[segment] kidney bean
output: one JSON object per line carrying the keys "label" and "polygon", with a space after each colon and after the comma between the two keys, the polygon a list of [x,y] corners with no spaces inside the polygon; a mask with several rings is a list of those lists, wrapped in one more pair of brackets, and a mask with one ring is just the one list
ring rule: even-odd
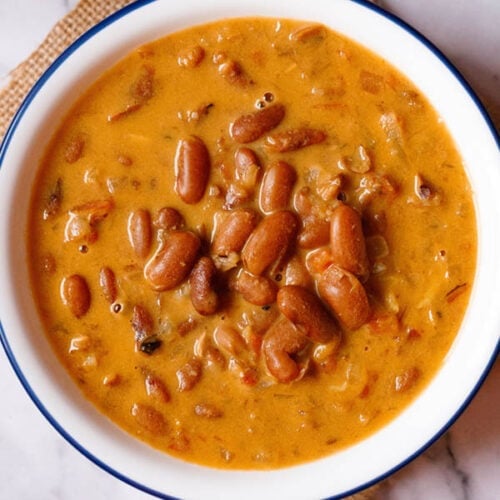
{"label": "kidney bean", "polygon": [[148,396],[152,397],[156,399],[161,403],[166,403],[170,402],[171,398],[170,393],[162,379],[157,375],[151,372],[147,371],[144,378],[146,392]]}
{"label": "kidney bean", "polygon": [[245,173],[248,169],[250,167],[255,165],[260,167],[260,163],[256,153],[248,147],[243,146],[236,149],[234,156],[235,174],[238,179],[241,180],[245,177]]}
{"label": "kidney bean", "polygon": [[246,342],[239,332],[232,327],[227,325],[218,325],[213,332],[213,339],[216,345],[223,351],[234,356],[239,356],[247,350]]}
{"label": "kidney bean", "polygon": [[179,369],[176,373],[178,384],[178,388],[179,392],[183,392],[191,390],[199,381],[201,377],[202,373],[202,366],[201,361],[196,358],[192,358]]}
{"label": "kidney bean", "polygon": [[206,403],[199,403],[194,406],[194,413],[198,416],[211,419],[214,418],[219,418],[223,416],[223,412],[219,408],[212,404]]}
{"label": "kidney bean", "polygon": [[192,270],[189,278],[191,298],[191,302],[198,313],[202,315],[211,315],[217,310],[219,303],[219,299],[215,289],[215,285],[217,270],[214,263],[210,257],[203,256],[199,259]]}
{"label": "kidney bean", "polygon": [[294,196],[293,202],[293,206],[299,215],[303,218],[310,216],[313,212],[313,204],[312,197],[313,199],[313,194],[310,187],[304,186],[297,190]]}
{"label": "kidney bean", "polygon": [[247,147],[241,147],[236,150],[234,158],[234,175],[237,182],[240,185],[248,192],[252,192],[259,180],[261,168],[260,163],[256,154],[254,151]]}
{"label": "kidney bean", "polygon": [[137,209],[130,214],[128,221],[128,236],[132,247],[137,256],[141,258],[146,258],[150,250],[152,241],[151,218],[149,211],[145,209]]}
{"label": "kidney bean", "polygon": [[369,320],[371,313],[371,309],[365,289],[355,275],[335,264],[331,264],[321,275],[318,282],[318,290],[320,295],[328,305],[343,325],[349,330],[356,330]]}
{"label": "kidney bean", "polygon": [[302,227],[298,236],[298,243],[301,248],[310,249],[321,247],[329,243],[330,239],[330,222],[327,220],[312,214],[302,219]]}
{"label": "kidney bean", "polygon": [[297,179],[297,174],[293,166],[284,161],[280,160],[271,164],[265,173],[261,184],[260,195],[260,206],[262,210],[267,213],[282,209],[286,209],[290,202],[290,198],[293,187]]}
{"label": "kidney bean", "polygon": [[312,356],[312,358],[318,367],[323,371],[328,373],[332,373],[336,370],[338,363],[338,353],[339,343],[333,342],[323,344],[317,344],[314,349]]}
{"label": "kidney bean", "polygon": [[117,295],[117,286],[115,273],[110,268],[105,266],[101,268],[99,275],[99,283],[103,292],[106,301],[112,304],[116,301]]}
{"label": "kidney bean", "polygon": [[236,291],[241,294],[246,301],[254,305],[263,306],[271,304],[276,301],[277,289],[277,285],[270,279],[264,276],[257,276],[242,270],[237,276],[232,284],[232,288]]}
{"label": "kidney bean", "polygon": [[43,213],[43,219],[46,220],[51,217],[59,213],[63,196],[62,179],[58,178],[55,184],[50,191],[45,203],[45,207]]}
{"label": "kidney bean", "polygon": [[161,413],[153,407],[149,405],[141,403],[135,403],[131,409],[131,413],[139,426],[151,433],[155,435],[162,435],[166,434],[168,430],[168,426],[162,413]]}
{"label": "kidney bean", "polygon": [[225,61],[220,63],[217,68],[219,75],[232,84],[235,85],[245,86],[251,83],[251,79],[245,72],[243,68],[239,62],[231,59],[226,59]]}
{"label": "kidney bean", "polygon": [[301,259],[297,256],[293,256],[287,263],[285,268],[284,275],[284,281],[285,285],[296,285],[301,286],[307,288],[311,287],[312,283],[312,278]]}
{"label": "kidney bean", "polygon": [[298,379],[301,373],[301,369],[298,363],[292,356],[301,351],[307,346],[308,342],[307,337],[286,319],[281,319],[274,323],[265,334],[262,344],[262,350],[266,365],[271,375],[275,377],[279,382],[288,383]]}
{"label": "kidney bean", "polygon": [[188,334],[196,329],[199,325],[199,321],[192,316],[190,316],[185,319],[179,322],[175,327],[176,332],[180,337],[184,337]]}
{"label": "kidney bean", "polygon": [[201,46],[197,45],[186,49],[182,51],[178,55],[177,62],[179,66],[187,68],[194,68],[198,66],[203,60],[205,56],[205,50]]}
{"label": "kidney bean", "polygon": [[394,380],[394,390],[397,392],[404,392],[413,388],[421,377],[422,373],[418,367],[413,366],[410,367],[402,373],[396,376]]}
{"label": "kidney bean", "polygon": [[76,162],[83,156],[85,141],[82,135],[78,135],[71,138],[67,143],[64,150],[63,154],[66,162],[71,164]]}
{"label": "kidney bean", "polygon": [[249,143],[256,140],[269,131],[278,126],[285,116],[285,107],[278,103],[266,107],[260,110],[247,114],[241,116],[234,121],[230,127],[230,135],[232,139],[239,143]]}
{"label": "kidney bean", "polygon": [[334,211],[330,220],[330,242],[332,257],[334,263],[359,277],[366,278],[368,274],[369,266],[367,255],[365,239],[363,234],[361,218],[357,211],[348,205],[344,204],[340,204]]}
{"label": "kidney bean", "polygon": [[75,317],[80,318],[88,312],[91,302],[91,296],[87,281],[80,275],[74,274],[62,280],[61,287],[61,296],[64,304],[67,305],[71,312]]}
{"label": "kidney bean", "polygon": [[298,224],[296,216],[290,211],[283,210],[275,212],[263,219],[252,232],[243,248],[241,253],[243,264],[246,270],[255,275],[260,275],[272,264],[284,256],[295,240],[298,228]]}
{"label": "kidney bean", "polygon": [[175,159],[175,175],[176,173],[175,188],[176,191],[184,202],[190,204],[195,204],[199,202],[204,195],[210,174],[210,158],[208,150],[205,144],[199,137],[193,136],[186,139],[181,139],[178,143]]}
{"label": "kidney bean", "polygon": [[278,293],[277,299],[278,307],[282,314],[286,317],[313,341],[324,343],[339,335],[339,329],[335,321],[319,299],[314,293],[302,287],[293,285],[288,285],[281,288]]}
{"label": "kidney bean", "polygon": [[136,339],[141,340],[149,336],[153,333],[154,327],[154,321],[148,310],[141,305],[135,305],[133,308],[131,323],[136,336]]}
{"label": "kidney bean", "polygon": [[331,251],[329,247],[324,246],[309,252],[306,257],[306,266],[308,270],[311,274],[320,274],[330,266],[333,262]]}
{"label": "kidney bean", "polygon": [[179,211],[174,208],[170,207],[163,207],[159,209],[153,222],[154,227],[158,229],[167,230],[175,230],[183,228],[185,223],[184,219],[182,215]]}
{"label": "kidney bean", "polygon": [[306,128],[298,128],[296,129],[291,129],[268,136],[266,140],[266,145],[270,150],[282,153],[293,151],[312,145],[318,144],[324,141],[327,137],[326,133],[318,129]]}
{"label": "kidney bean", "polygon": [[144,268],[144,276],[155,291],[162,291],[174,288],[180,284],[187,277],[194,265],[201,243],[199,238],[193,233],[189,231],[172,231],[167,234],[158,250],[146,264]]}
{"label": "kidney bean", "polygon": [[233,252],[240,253],[248,238],[256,226],[258,221],[258,214],[254,211],[250,209],[236,209],[228,214],[226,218],[221,223],[217,225],[212,244],[212,253],[217,256],[226,257]]}
{"label": "kidney bean", "polygon": [[136,79],[132,84],[130,88],[130,94],[134,101],[134,104],[143,104],[153,97],[154,93],[154,68],[146,65],[143,65],[140,73]]}
{"label": "kidney bean", "polygon": [[162,341],[158,336],[154,334],[154,322],[153,318],[147,309],[140,305],[134,306],[131,320],[132,328],[135,335],[135,343],[137,351],[139,351],[145,354],[150,355],[162,345]]}
{"label": "kidney bean", "polygon": [[322,40],[326,35],[326,30],[324,26],[320,24],[310,24],[303,26],[296,29],[290,33],[289,38],[291,41],[300,42],[308,42],[312,40]]}

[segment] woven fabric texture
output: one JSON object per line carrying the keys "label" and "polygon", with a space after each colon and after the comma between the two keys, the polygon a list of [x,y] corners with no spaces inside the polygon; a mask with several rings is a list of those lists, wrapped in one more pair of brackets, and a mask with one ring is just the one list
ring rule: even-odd
{"label": "woven fabric texture", "polygon": [[0,93],[0,141],[4,135],[12,119],[23,100],[36,81],[57,57],[62,52],[81,35],[100,21],[119,9],[133,2],[133,0],[81,0],[74,9],[56,24],[36,51],[25,61],[18,66],[9,76],[9,83]]}

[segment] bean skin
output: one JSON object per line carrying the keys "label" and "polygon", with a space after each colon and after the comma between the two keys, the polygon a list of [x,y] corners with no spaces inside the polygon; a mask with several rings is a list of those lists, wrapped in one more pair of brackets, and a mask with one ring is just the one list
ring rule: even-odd
{"label": "bean skin", "polygon": [[150,251],[152,240],[151,217],[149,211],[144,209],[137,209],[131,213],[128,222],[128,236],[132,247],[137,256],[141,258],[146,258]]}
{"label": "bean skin", "polygon": [[170,207],[163,207],[159,209],[153,222],[154,228],[165,230],[170,230],[183,229],[185,222],[182,214],[174,208]]}
{"label": "bean skin", "polygon": [[256,226],[258,221],[258,214],[254,211],[250,209],[238,209],[230,212],[228,216],[217,226],[213,240],[212,247],[212,253],[217,256],[226,257],[233,252],[240,253],[248,238]]}
{"label": "bean skin", "polygon": [[162,341],[154,332],[154,320],[149,311],[141,305],[135,305],[132,312],[131,323],[135,338],[135,343],[136,351],[149,355],[153,354],[162,345]]}
{"label": "bean skin", "polygon": [[298,243],[301,248],[310,249],[317,248],[326,245],[330,242],[330,229],[331,225],[329,221],[318,217],[314,215],[310,215],[302,219],[302,228],[298,237]]}
{"label": "bean skin", "polygon": [[199,137],[192,136],[186,139],[181,139],[178,143],[175,159],[175,190],[184,202],[188,204],[195,204],[199,202],[204,195],[210,174],[210,158],[208,150],[205,144]]}
{"label": "bean skin", "polygon": [[167,434],[168,426],[162,414],[152,406],[140,403],[135,403],[131,409],[131,413],[138,425],[150,433],[157,436]]}
{"label": "bean skin", "polygon": [[291,356],[297,353],[304,349],[308,343],[307,337],[286,319],[282,318],[272,325],[266,333],[263,340],[262,346],[262,350],[267,367],[272,376],[282,383],[289,383],[299,378],[301,370],[298,364]]}
{"label": "bean skin", "polygon": [[264,276],[257,276],[242,270],[238,275],[232,284],[232,288],[239,293],[240,293],[245,300],[250,303],[259,306],[263,306],[271,304],[275,302],[277,293],[277,285],[270,279]]}
{"label": "bean skin", "polygon": [[199,66],[205,57],[205,50],[201,46],[197,45],[184,50],[178,54],[177,61],[178,65],[185,68],[195,68]]}
{"label": "bean skin", "polygon": [[131,321],[132,328],[136,336],[136,340],[141,341],[148,336],[152,335],[154,328],[154,321],[151,315],[146,308],[141,305],[135,305],[133,309]]}
{"label": "bean skin", "polygon": [[155,374],[151,372],[147,372],[144,379],[146,394],[161,403],[166,403],[170,402],[171,398],[170,392],[165,384],[162,379]]}
{"label": "bean skin", "polygon": [[293,151],[316,144],[322,143],[327,137],[326,133],[318,129],[304,128],[299,128],[295,129],[291,129],[271,135],[266,138],[266,145],[270,150],[282,153]]}
{"label": "bean skin", "polygon": [[363,234],[361,218],[357,211],[348,205],[344,204],[340,204],[334,211],[330,220],[330,242],[332,259],[335,264],[363,279],[367,277],[369,269],[369,265],[367,256],[365,239]]}
{"label": "bean skin", "polygon": [[320,295],[328,305],[344,327],[350,330],[356,330],[369,320],[371,313],[371,309],[366,291],[361,282],[357,279],[355,275],[335,264],[331,264],[321,275],[318,282],[318,290]]}
{"label": "bean skin", "polygon": [[61,296],[64,304],[67,305],[71,312],[76,318],[80,318],[88,312],[91,302],[91,294],[86,280],[80,275],[74,274],[64,279],[61,284]]}
{"label": "bean skin", "polygon": [[163,243],[153,256],[147,263],[144,269],[144,276],[154,290],[161,291],[172,289],[181,284],[191,271],[196,261],[196,259],[201,243],[199,238],[193,233],[189,231],[171,231],[165,237]]}
{"label": "bean skin", "polygon": [[237,180],[241,181],[247,188],[249,183],[250,182],[258,181],[256,174],[254,173],[260,171],[260,162],[255,152],[251,149],[247,147],[239,147],[236,151],[234,157],[235,175]]}
{"label": "bean skin", "polygon": [[269,131],[276,127],[283,119],[285,115],[285,107],[281,104],[273,104],[262,109],[248,114],[242,115],[233,122],[230,127],[230,135],[232,139],[239,143],[249,143],[256,140]]}
{"label": "bean skin", "polygon": [[241,253],[244,268],[251,273],[255,275],[261,275],[269,266],[277,261],[285,255],[290,247],[294,243],[298,229],[298,222],[294,213],[284,210],[275,212],[261,220],[249,237]]}
{"label": "bean skin", "polygon": [[247,346],[245,340],[235,328],[225,325],[218,325],[213,333],[213,338],[215,343],[220,349],[229,354],[235,356],[239,356],[247,351]]}
{"label": "bean skin", "polygon": [[284,272],[284,281],[285,285],[298,285],[306,288],[310,288],[313,283],[312,277],[305,266],[301,258],[296,255],[287,261],[287,263]]}
{"label": "bean skin", "polygon": [[198,313],[205,316],[210,315],[215,313],[219,304],[219,299],[215,289],[215,283],[217,271],[214,263],[210,257],[203,256],[199,259],[192,271],[189,278],[191,297],[192,304]]}
{"label": "bean skin", "polygon": [[294,168],[285,161],[280,160],[271,164],[265,173],[261,184],[260,197],[260,206],[263,212],[270,213],[276,210],[285,209],[288,207],[293,187],[297,179],[297,174]]}
{"label": "bean skin", "polygon": [[108,303],[112,304],[116,301],[117,295],[117,288],[116,277],[113,271],[108,267],[104,267],[100,269],[99,278],[99,283],[102,289],[105,298]]}
{"label": "bean skin", "polygon": [[339,335],[339,329],[335,321],[319,299],[314,293],[302,287],[293,285],[282,287],[278,293],[277,301],[280,312],[309,337],[312,341],[316,342],[325,343],[331,341],[334,337]]}
{"label": "bean skin", "polygon": [[192,358],[176,371],[176,375],[178,384],[178,391],[181,392],[190,391],[199,381],[202,375],[202,366],[201,361],[195,358]]}

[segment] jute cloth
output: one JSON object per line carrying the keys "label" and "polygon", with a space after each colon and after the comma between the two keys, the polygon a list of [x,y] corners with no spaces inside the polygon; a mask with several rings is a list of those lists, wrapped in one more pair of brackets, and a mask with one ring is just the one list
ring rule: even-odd
{"label": "jute cloth", "polygon": [[[117,10],[133,2],[135,0],[80,0],[73,10],[56,24],[36,51],[24,62],[17,67],[9,76],[9,82],[0,92],[0,142],[12,119],[23,100],[36,81],[64,49],[77,39],[82,34],[96,24]],[[351,500],[371,500],[376,498],[376,491],[380,489],[378,485],[350,497]]]}
{"label": "jute cloth", "polygon": [[37,80],[63,50],[78,38],[82,34],[100,21],[119,9],[133,2],[135,0],[81,0],[70,13],[56,24],[36,51],[25,61],[16,68],[10,75],[9,83],[0,92],[0,142],[11,121],[23,99]]}

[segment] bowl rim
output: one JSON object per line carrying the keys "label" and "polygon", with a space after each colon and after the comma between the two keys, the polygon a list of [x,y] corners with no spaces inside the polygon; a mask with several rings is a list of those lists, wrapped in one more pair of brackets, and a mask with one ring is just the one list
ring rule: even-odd
{"label": "bowl rim", "polygon": [[[61,53],[37,81],[26,96],[11,122],[0,146],[0,169],[12,139],[18,126],[33,100],[58,68],[79,48],[107,27],[131,13],[159,0],[137,0],[112,14],[88,30]],[[0,320],[0,342],[17,377],[36,407],[61,436],[87,458],[102,469],[124,482],[144,492],[159,498],[170,499],[175,498],[139,482],[120,472],[100,459],[74,438],[54,417],[39,398],[26,377],[12,349],[3,325]],[[487,126],[498,148],[500,149],[500,136],[482,102],[460,72],[438,48],[417,30],[397,16],[366,0],[344,0],[350,1],[370,10],[396,25],[427,48],[443,64],[472,100]],[[391,475],[416,458],[444,434],[468,406],[482,385],[500,352],[500,338],[491,354],[488,364],[484,368],[475,385],[464,400],[463,404],[448,419],[447,423],[425,443],[404,460],[382,474],[356,487],[330,497],[334,499],[353,494],[367,488]]]}

